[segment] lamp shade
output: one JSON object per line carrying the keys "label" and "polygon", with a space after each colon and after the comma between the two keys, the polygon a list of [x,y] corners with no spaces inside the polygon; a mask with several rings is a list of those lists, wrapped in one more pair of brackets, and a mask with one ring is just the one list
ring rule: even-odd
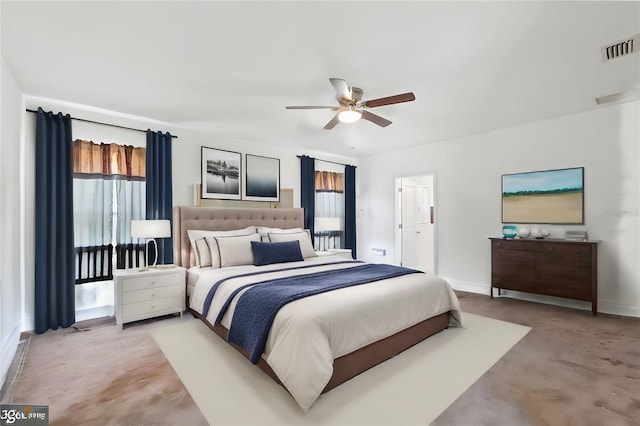
{"label": "lamp shade", "polygon": [[170,221],[168,220],[131,220],[131,236],[135,238],[165,238],[171,236]]}

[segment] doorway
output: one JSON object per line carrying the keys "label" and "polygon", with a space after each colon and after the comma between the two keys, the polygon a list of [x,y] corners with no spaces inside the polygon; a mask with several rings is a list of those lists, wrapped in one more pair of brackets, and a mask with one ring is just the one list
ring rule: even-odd
{"label": "doorway", "polygon": [[395,227],[396,231],[395,242],[395,262],[403,266],[420,270],[432,274],[436,274],[435,249],[435,222],[434,217],[435,181],[433,172],[420,175],[397,178],[395,182],[396,204]]}

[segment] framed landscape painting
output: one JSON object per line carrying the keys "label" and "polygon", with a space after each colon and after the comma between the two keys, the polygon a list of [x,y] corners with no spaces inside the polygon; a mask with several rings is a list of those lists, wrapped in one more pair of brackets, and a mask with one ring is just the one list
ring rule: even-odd
{"label": "framed landscape painting", "polygon": [[218,199],[241,200],[241,154],[236,152],[229,151],[205,147],[201,147],[201,198],[206,199]]}
{"label": "framed landscape painting", "polygon": [[502,175],[502,223],[539,224],[584,224],[584,167],[550,170]]}
{"label": "framed landscape painting", "polygon": [[278,202],[280,190],[280,159],[247,154],[245,155],[245,169],[246,171],[244,199],[254,201],[267,201]]}

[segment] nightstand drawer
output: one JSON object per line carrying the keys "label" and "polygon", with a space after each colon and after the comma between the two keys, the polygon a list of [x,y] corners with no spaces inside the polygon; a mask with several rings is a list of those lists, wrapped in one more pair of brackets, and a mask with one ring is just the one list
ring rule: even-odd
{"label": "nightstand drawer", "polygon": [[181,271],[176,273],[170,273],[150,276],[130,277],[124,278],[122,281],[122,291],[126,292],[152,288],[167,286],[183,285],[183,280],[182,278],[184,274]]}
{"label": "nightstand drawer", "polygon": [[144,289],[142,290],[128,291],[123,294],[122,300],[123,304],[128,304],[146,301],[152,301],[158,299],[173,297],[180,297],[182,294],[181,288],[175,284],[171,286],[163,286],[155,288]]}
{"label": "nightstand drawer", "polygon": [[157,313],[158,315],[165,311],[174,311],[176,312],[181,311],[182,305],[182,299],[179,297],[172,297],[168,298],[164,298],[160,299],[122,305],[124,319],[126,320],[131,317],[136,317],[140,316],[151,317]]}

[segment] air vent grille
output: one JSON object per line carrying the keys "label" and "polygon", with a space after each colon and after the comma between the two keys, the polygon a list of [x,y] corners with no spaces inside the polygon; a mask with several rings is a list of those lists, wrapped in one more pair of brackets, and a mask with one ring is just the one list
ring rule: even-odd
{"label": "air vent grille", "polygon": [[625,56],[640,51],[640,33],[625,39],[609,45],[602,46],[601,49],[602,57],[604,62],[623,56]]}

